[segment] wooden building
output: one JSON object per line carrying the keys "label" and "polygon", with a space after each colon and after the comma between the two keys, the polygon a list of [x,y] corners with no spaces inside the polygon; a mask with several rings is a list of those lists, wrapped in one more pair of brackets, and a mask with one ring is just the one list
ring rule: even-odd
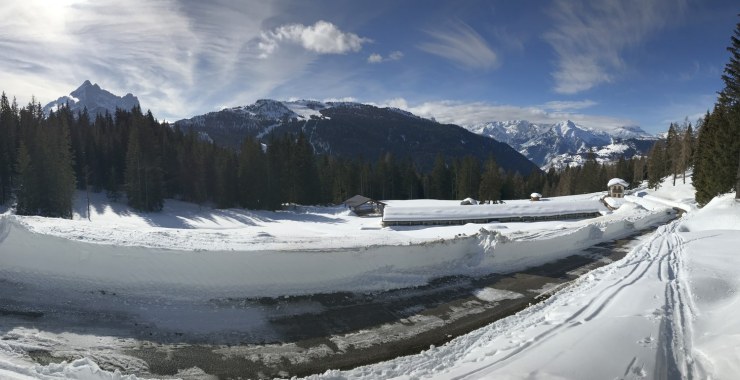
{"label": "wooden building", "polygon": [[385,206],[385,203],[360,195],[355,195],[342,203],[346,206],[357,215],[359,216],[375,214],[382,214]]}
{"label": "wooden building", "polygon": [[609,196],[613,198],[623,198],[624,194],[624,190],[630,185],[622,179],[618,178],[614,178],[609,181],[607,185],[609,190]]}

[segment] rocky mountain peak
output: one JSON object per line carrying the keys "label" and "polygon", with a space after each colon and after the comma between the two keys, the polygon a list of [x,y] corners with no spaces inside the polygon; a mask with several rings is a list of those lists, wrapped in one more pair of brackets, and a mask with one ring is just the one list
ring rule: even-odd
{"label": "rocky mountain peak", "polygon": [[58,110],[60,106],[68,105],[73,112],[80,111],[86,109],[91,116],[108,113],[113,114],[117,108],[129,110],[135,107],[141,107],[137,97],[130,93],[122,97],[115,95],[108,91],[100,87],[97,83],[93,84],[90,80],[85,80],[80,86],[69,94],[47,104],[43,109],[46,114]]}

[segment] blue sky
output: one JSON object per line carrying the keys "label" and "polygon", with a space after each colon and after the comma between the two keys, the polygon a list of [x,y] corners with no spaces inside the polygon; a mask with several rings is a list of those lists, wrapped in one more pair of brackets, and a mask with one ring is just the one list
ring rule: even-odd
{"label": "blue sky", "polygon": [[635,124],[654,134],[666,129],[669,121],[694,120],[711,107],[722,84],[720,76],[730,54],[725,50],[739,17],[740,7],[735,1],[657,0],[455,1],[408,1],[386,0],[362,1],[101,1],[61,0],[53,1],[3,1],[0,29],[0,89],[26,103],[32,94],[43,104],[69,92],[88,79],[119,95],[131,92],[160,119],[174,120],[231,106],[249,104],[260,98],[293,99],[344,99],[400,107],[440,121],[471,124],[494,120],[526,119],[535,122],[556,122],[567,118],[594,128]]}

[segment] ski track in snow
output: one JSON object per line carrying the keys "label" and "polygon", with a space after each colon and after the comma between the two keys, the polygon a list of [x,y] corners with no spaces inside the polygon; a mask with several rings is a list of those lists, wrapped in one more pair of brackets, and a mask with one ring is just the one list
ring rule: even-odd
{"label": "ski track in snow", "polygon": [[[557,334],[562,330],[571,328],[573,324],[588,322],[596,318],[606,309],[619,298],[624,289],[635,284],[646,276],[651,269],[655,270],[654,265],[658,264],[657,275],[661,272],[660,263],[676,252],[669,249],[673,244],[672,233],[675,228],[675,221],[667,232],[664,226],[647,242],[637,249],[637,252],[624,263],[616,266],[620,269],[632,267],[626,276],[618,278],[613,282],[597,293],[595,297],[561,324],[554,327],[539,335],[519,348],[514,350],[504,357],[485,366],[460,376],[452,377],[458,379],[476,378],[483,375],[489,374],[486,370],[494,368],[514,356],[520,354],[529,349],[544,344],[553,336]],[[677,294],[672,285],[676,276],[671,276],[671,281],[666,289],[668,305],[677,304],[671,295]],[[669,332],[676,330],[669,327],[666,334],[662,334],[661,337],[673,340],[674,335]],[[628,366],[627,371],[632,367],[636,359],[634,357]],[[669,345],[679,349],[676,342],[670,342]],[[662,256],[658,261],[655,256],[656,251]],[[676,259],[670,259],[675,266]],[[656,250],[656,244],[660,246],[660,250]],[[675,272],[676,268],[672,268],[671,273]],[[604,275],[609,273],[600,273]]]}

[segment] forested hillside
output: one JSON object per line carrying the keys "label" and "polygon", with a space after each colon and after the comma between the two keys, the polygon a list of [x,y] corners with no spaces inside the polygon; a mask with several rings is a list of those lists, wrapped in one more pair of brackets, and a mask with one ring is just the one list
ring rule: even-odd
{"label": "forested hillside", "polygon": [[264,145],[248,136],[236,150],[219,146],[192,131],[186,132],[165,123],[159,123],[150,112],[142,113],[140,108],[92,117],[84,111],[75,114],[65,106],[45,117],[39,104],[33,102],[22,108],[3,95],[0,104],[0,200],[3,204],[15,203],[17,213],[63,217],[70,217],[74,190],[105,191],[112,200],[124,195],[131,206],[143,211],[156,211],[162,208],[165,198],[174,198],[201,204],[210,203],[220,208],[239,207],[258,209],[276,209],[285,203],[317,204],[338,203],[358,193],[379,199],[410,199],[415,198],[460,199],[468,197],[490,200],[525,198],[534,190],[548,196],[603,190],[609,177],[619,175],[628,180],[643,178],[645,163],[640,160],[621,161],[616,165],[604,166],[591,159],[584,167],[568,169],[561,174],[552,170],[545,175],[537,170],[528,176],[502,170],[494,158],[483,160],[471,155],[456,160],[438,155],[431,170],[421,171],[410,158],[398,159],[389,153],[374,161],[337,157],[330,154],[317,154],[304,134],[273,134]]}

